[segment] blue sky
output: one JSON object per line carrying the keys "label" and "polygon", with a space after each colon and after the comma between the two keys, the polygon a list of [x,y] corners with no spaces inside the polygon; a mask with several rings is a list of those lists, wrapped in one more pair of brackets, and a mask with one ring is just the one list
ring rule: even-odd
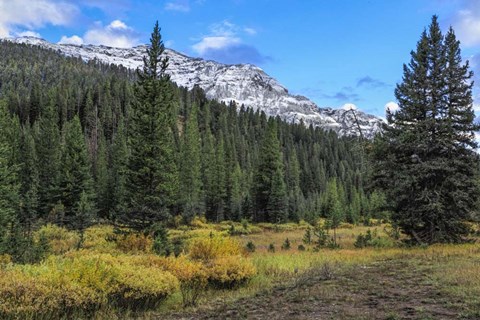
{"label": "blue sky", "polygon": [[[395,101],[393,93],[396,83],[401,81],[403,63],[407,63],[423,29],[429,24],[433,13],[438,15],[444,31],[452,24],[462,42],[463,56],[470,61],[480,85],[480,0],[214,0],[30,0],[0,0],[0,36],[36,35],[52,42],[83,44],[90,43],[126,47],[147,43],[153,24],[157,19],[162,29],[162,36],[167,46],[191,56],[207,58],[226,63],[252,63],[258,65],[288,88],[292,93],[305,95],[322,107],[338,107],[351,102],[366,112],[383,116],[386,103]],[[480,102],[480,90],[476,90],[476,103]]]}

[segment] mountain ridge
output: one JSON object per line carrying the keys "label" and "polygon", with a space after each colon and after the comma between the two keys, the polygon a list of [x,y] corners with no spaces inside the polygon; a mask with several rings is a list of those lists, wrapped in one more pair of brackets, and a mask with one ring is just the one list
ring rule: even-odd
{"label": "mountain ridge", "polygon": [[[182,53],[166,48],[165,53],[169,58],[169,67],[166,72],[171,75],[171,80],[181,86],[191,89],[196,85],[202,88],[208,98],[226,102],[235,101],[238,106],[243,105],[264,111],[269,116],[279,116],[286,121],[298,123],[302,121],[307,125],[312,125],[335,131],[340,135],[355,136],[360,135],[359,126],[364,137],[371,138],[380,131],[383,119],[365,113],[348,104],[339,109],[318,107],[315,103],[304,96],[290,94],[287,88],[271,77],[260,67],[250,64],[235,64],[231,65],[203,59],[190,57]],[[37,46],[56,51],[67,56],[80,57],[85,61],[96,59],[105,63],[121,65],[127,68],[135,69],[141,66],[147,45],[141,45],[130,48],[117,48],[100,45],[89,45],[55,44],[36,37],[3,38],[3,40]]]}

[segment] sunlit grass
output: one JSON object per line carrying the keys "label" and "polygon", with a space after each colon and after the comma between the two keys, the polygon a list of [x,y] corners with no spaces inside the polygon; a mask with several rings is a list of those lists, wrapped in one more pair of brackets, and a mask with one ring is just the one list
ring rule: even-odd
{"label": "sunlit grass", "polygon": [[[316,248],[315,244],[305,244],[303,240],[308,224],[302,222],[298,224],[292,223],[280,225],[223,222],[219,224],[213,224],[197,219],[192,225],[169,230],[171,238],[182,239],[186,247],[195,243],[206,244],[198,247],[191,258],[207,265],[213,261],[219,265],[216,270],[218,279],[230,280],[226,278],[229,273],[224,267],[236,271],[239,276],[248,271],[247,282],[240,281],[241,285],[221,287],[208,286],[204,288],[198,303],[202,308],[212,305],[212,301],[220,301],[224,303],[244,297],[249,297],[280,284],[287,284],[306,271],[328,265],[334,270],[349,270],[350,267],[363,266],[388,260],[406,261],[431,268],[431,281],[455,302],[461,301],[467,317],[479,317],[480,303],[480,246],[474,243],[458,245],[436,245],[428,247],[406,247],[399,242],[389,239],[388,247],[376,248],[370,247],[361,249],[355,248],[354,244],[359,234],[365,234],[370,230],[377,238],[388,239],[386,231],[390,227],[384,223],[374,226],[353,226],[347,224],[337,230],[338,249]],[[87,230],[84,246],[87,250],[76,251],[77,234],[49,226],[40,231],[54,245],[50,254],[63,261],[61,257],[74,257],[88,260],[96,255],[112,257],[115,261],[125,261],[126,265],[150,268],[161,266],[165,271],[170,271],[179,279],[191,275],[185,272],[177,273],[178,266],[195,266],[187,261],[166,260],[153,256],[150,248],[145,248],[152,240],[139,241],[115,236],[113,228],[109,226],[95,226]],[[178,290],[167,296],[157,308],[142,315],[144,319],[156,318],[155,315],[184,310],[182,295]],[[132,311],[117,309],[106,304],[91,317],[100,319],[104,318],[119,319]],[[0,261],[0,273],[15,267],[17,277],[24,277],[21,270],[40,270],[42,265],[29,267],[12,266],[6,258]],[[222,258],[229,249],[226,243],[235,248],[233,258]],[[282,245],[288,237],[291,245],[289,250],[281,250]],[[250,242],[255,245],[255,252],[248,252],[245,245]],[[267,250],[271,243],[275,248],[275,253]],[[236,263],[243,259],[248,263],[243,266]],[[8,277],[3,279],[5,288],[9,282]],[[207,268],[207,275],[213,272],[214,268]],[[233,238],[234,242],[219,239]],[[211,251],[217,252],[213,257]],[[58,261],[50,257],[50,261]],[[48,270],[43,273],[48,276]],[[30,273],[25,276],[33,277]]]}

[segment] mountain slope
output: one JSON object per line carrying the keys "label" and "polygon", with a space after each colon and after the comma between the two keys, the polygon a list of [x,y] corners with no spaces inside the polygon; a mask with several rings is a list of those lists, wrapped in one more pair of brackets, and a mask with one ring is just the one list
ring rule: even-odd
{"label": "mountain slope", "polygon": [[[370,138],[379,131],[382,123],[380,118],[366,114],[358,110],[354,110],[349,106],[340,109],[320,108],[306,97],[289,94],[288,90],[276,80],[268,75],[260,68],[250,64],[228,65],[201,59],[189,57],[170,49],[166,49],[166,53],[170,60],[168,71],[172,80],[178,85],[191,89],[197,84],[205,91],[207,98],[228,102],[233,100],[238,104],[260,109],[270,116],[279,116],[285,120],[298,122],[302,120],[307,125],[319,126],[329,130],[333,130],[341,135],[359,135],[358,126],[359,124],[364,136]],[[135,69],[143,64],[142,58],[145,52],[146,46],[144,45],[126,49],[102,46],[86,45],[81,46],[50,43],[42,39],[32,37],[6,38],[12,42],[36,45],[57,51],[68,56],[82,57],[85,61],[96,59],[102,62],[122,65],[128,68]],[[358,120],[358,125],[355,120],[355,116]]]}

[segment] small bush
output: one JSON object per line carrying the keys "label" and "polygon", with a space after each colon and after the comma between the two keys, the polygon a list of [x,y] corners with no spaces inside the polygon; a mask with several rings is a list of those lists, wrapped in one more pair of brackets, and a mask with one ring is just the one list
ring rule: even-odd
{"label": "small bush", "polygon": [[196,306],[199,299],[208,282],[208,275],[205,267],[202,263],[189,260],[184,256],[181,256],[175,259],[170,257],[164,260],[164,268],[172,273],[180,282],[180,289],[182,297],[183,306]]}
{"label": "small bush", "polygon": [[242,249],[239,243],[231,238],[215,236],[205,238],[198,238],[192,239],[189,248],[189,257],[192,259],[207,262],[215,259],[221,257],[233,255],[241,255]]}
{"label": "small bush", "polygon": [[256,248],[255,244],[251,241],[249,241],[246,245],[246,249],[247,251],[252,253],[255,252]]}
{"label": "small bush", "polygon": [[173,248],[170,240],[168,234],[168,230],[162,225],[158,225],[153,227],[153,251],[157,254],[163,256],[168,256],[173,252]]}
{"label": "small bush", "polygon": [[118,249],[125,253],[147,253],[151,252],[153,244],[153,240],[150,236],[142,234],[134,233],[124,233],[126,234],[121,234],[117,236],[116,243]]}
{"label": "small bush", "polygon": [[48,244],[49,248],[49,252],[56,254],[62,254],[66,252],[76,248],[80,240],[80,238],[78,234],[74,232],[58,226],[51,224],[47,224],[34,233],[34,238],[38,241],[43,238]]}
{"label": "small bush", "polygon": [[304,245],[300,244],[299,246],[298,244],[298,251],[305,251],[306,249]]}
{"label": "small bush", "polygon": [[210,227],[209,226],[205,217],[204,216],[198,217],[200,216],[195,216],[190,222],[190,226],[194,228],[202,229],[206,229]]}
{"label": "small bush", "polygon": [[360,233],[357,237],[355,242],[354,245],[356,248],[361,248],[370,247],[381,248],[394,247],[395,245],[395,241],[390,238],[383,237],[379,237],[376,230],[375,229],[372,233],[371,230],[367,230],[366,234]]}
{"label": "small bush", "polygon": [[281,247],[282,250],[290,250],[291,246],[290,240],[287,237]]}
{"label": "small bush", "polygon": [[249,225],[248,220],[244,219],[242,219],[241,222],[241,224],[244,230],[248,230],[249,229]]}
{"label": "small bush", "polygon": [[179,285],[177,279],[172,274],[153,267],[145,267],[141,268],[127,264],[119,268],[119,275],[117,279],[116,290],[112,295],[113,301],[118,305],[134,309],[143,309],[156,307],[163,299],[177,290]]}
{"label": "small bush", "polygon": [[1,254],[0,257],[0,266],[5,265],[12,263],[12,259],[10,255],[6,254]]}
{"label": "small bush", "polygon": [[112,226],[102,225],[98,225],[86,229],[84,237],[85,239],[83,244],[83,248],[97,251],[101,252],[110,253],[116,250],[116,245],[114,241],[114,229]]}
{"label": "small bush", "polygon": [[256,273],[256,269],[250,261],[241,256],[224,256],[216,259],[211,266],[207,268],[209,282],[215,286],[223,288],[229,288],[241,285],[253,277]]}
{"label": "small bush", "polygon": [[273,243],[270,243],[268,247],[268,252],[274,253],[276,251],[275,246]]}
{"label": "small bush", "polygon": [[312,231],[310,227],[308,227],[305,231],[302,241],[305,243],[303,244],[310,245],[312,242]]}

